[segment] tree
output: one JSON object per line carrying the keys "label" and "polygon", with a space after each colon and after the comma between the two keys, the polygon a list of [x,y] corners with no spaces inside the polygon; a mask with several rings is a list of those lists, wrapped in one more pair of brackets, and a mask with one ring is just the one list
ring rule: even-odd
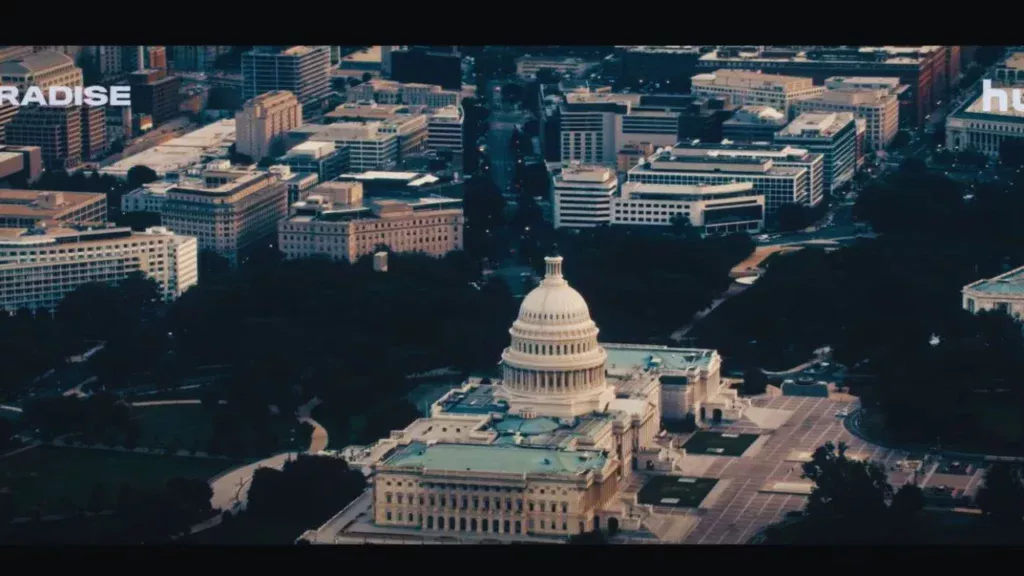
{"label": "tree", "polygon": [[810,209],[808,206],[794,203],[787,203],[778,207],[774,215],[774,223],[777,230],[784,232],[790,232],[799,230],[808,226],[812,222]]}
{"label": "tree", "polygon": [[1022,482],[1020,466],[1002,462],[995,462],[987,471],[984,478],[984,482],[980,488],[976,497],[976,503],[986,516],[992,519],[999,526],[1018,526],[1024,516],[1024,486]]}
{"label": "tree", "polygon": [[561,78],[560,74],[556,71],[550,68],[539,68],[536,74],[537,81],[543,84],[553,84],[558,83]]}
{"label": "tree", "polygon": [[362,82],[369,82],[373,77],[371,73],[367,72],[365,72],[362,76]]}
{"label": "tree", "polygon": [[894,494],[890,505],[890,509],[898,520],[904,520],[913,519],[920,511],[924,509],[925,502],[923,492],[920,487],[915,484],[908,483],[904,485]]}
{"label": "tree", "polygon": [[282,470],[260,468],[253,474],[246,513],[254,517],[270,521],[318,524],[326,520],[362,493],[366,481],[361,472],[349,469],[345,460],[332,457],[299,455],[297,459],[286,462]]}
{"label": "tree", "polygon": [[814,482],[815,486],[806,505],[805,512],[809,518],[845,519],[853,523],[880,517],[886,508],[892,489],[888,483],[884,470],[875,463],[849,459],[846,455],[847,445],[841,442],[837,447],[830,441],[813,452],[811,461],[803,465],[804,477]]}
{"label": "tree", "polygon": [[141,165],[135,165],[127,171],[126,177],[128,188],[132,190],[136,189],[146,184],[159,180],[159,177],[155,171],[147,166]]}
{"label": "tree", "polygon": [[76,65],[82,70],[83,78],[83,82],[85,86],[93,86],[98,84],[101,80],[101,70],[95,56],[94,49],[90,47],[84,47],[79,53],[76,59]]}

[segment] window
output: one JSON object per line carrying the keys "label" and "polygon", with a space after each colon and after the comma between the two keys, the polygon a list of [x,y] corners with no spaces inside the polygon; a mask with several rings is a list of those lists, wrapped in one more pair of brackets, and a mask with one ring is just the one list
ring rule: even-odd
{"label": "window", "polygon": [[392,501],[392,494],[390,493],[386,493],[385,497],[386,501],[386,503],[389,503],[389,505]]}
{"label": "window", "polygon": [[386,514],[386,519],[387,521],[391,521],[392,519],[392,513],[391,511],[387,511]]}

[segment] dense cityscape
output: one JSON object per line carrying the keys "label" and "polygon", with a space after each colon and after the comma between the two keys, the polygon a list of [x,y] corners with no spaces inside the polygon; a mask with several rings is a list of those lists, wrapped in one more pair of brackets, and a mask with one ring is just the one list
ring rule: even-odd
{"label": "dense cityscape", "polygon": [[1020,544],[1024,537],[1024,229],[1017,221],[1024,208],[1024,46],[232,46],[0,46],[0,492],[0,543],[120,545],[587,544],[806,545]]}

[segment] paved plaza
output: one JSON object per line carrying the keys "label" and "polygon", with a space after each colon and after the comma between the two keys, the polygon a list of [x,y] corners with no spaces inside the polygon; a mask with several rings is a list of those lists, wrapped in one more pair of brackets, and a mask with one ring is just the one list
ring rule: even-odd
{"label": "paved plaza", "polygon": [[[891,482],[898,486],[910,478],[912,472],[896,465],[908,459],[908,454],[868,444],[848,432],[837,412],[856,410],[856,403],[821,398],[780,396],[754,399],[751,417],[741,422],[713,427],[715,431],[731,434],[762,434],[762,438],[739,457],[700,455],[687,455],[683,474],[720,479],[715,498],[708,497],[699,508],[669,510],[659,507],[657,517],[645,521],[663,542],[678,542],[690,544],[743,544],[764,527],[780,520],[789,512],[801,510],[807,499],[798,490],[808,482],[800,478],[802,473],[801,462],[815,449],[828,441],[845,443],[850,447],[847,455],[871,459],[885,466]],[[764,491],[767,486],[775,486],[772,493]]]}

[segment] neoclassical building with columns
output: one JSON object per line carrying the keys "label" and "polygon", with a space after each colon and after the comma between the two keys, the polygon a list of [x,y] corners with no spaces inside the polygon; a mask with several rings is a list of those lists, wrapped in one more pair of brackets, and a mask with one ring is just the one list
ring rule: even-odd
{"label": "neoclassical building with columns", "polygon": [[507,541],[563,538],[600,527],[613,519],[624,526],[635,520],[622,493],[635,469],[673,469],[681,456],[655,444],[663,419],[679,419],[691,414],[698,420],[739,418],[746,404],[730,390],[721,389],[719,354],[712,350],[598,343],[599,330],[591,318],[585,299],[562,277],[562,257],[547,257],[545,278],[524,300],[510,331],[510,345],[502,352],[502,380],[471,379],[433,404],[429,414],[371,446],[346,448],[345,458],[372,474],[372,516],[375,529],[400,535],[443,534],[470,540],[482,538]]}

